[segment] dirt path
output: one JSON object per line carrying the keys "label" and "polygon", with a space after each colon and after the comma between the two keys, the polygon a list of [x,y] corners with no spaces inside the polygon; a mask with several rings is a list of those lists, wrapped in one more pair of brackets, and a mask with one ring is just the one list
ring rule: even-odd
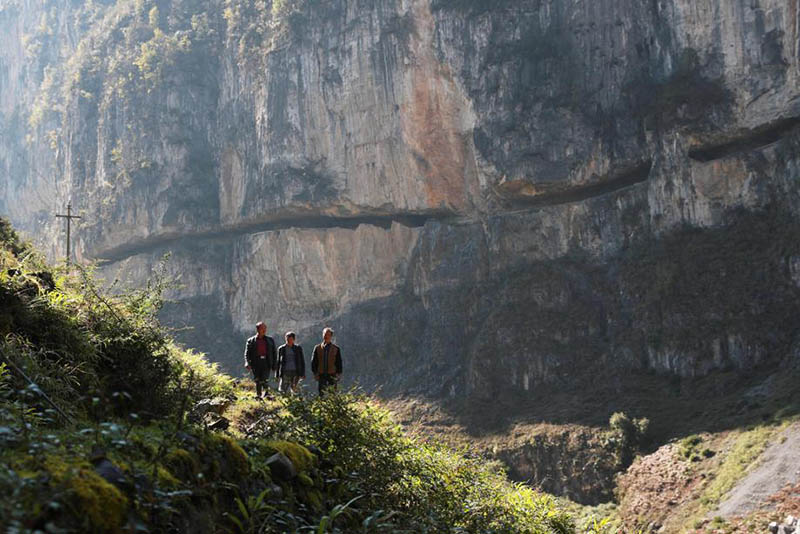
{"label": "dirt path", "polygon": [[727,518],[744,515],[763,505],[768,497],[782,489],[787,484],[797,484],[800,480],[800,423],[795,423],[785,429],[765,451],[759,460],[759,464],[736,485],[712,516],[720,516]]}

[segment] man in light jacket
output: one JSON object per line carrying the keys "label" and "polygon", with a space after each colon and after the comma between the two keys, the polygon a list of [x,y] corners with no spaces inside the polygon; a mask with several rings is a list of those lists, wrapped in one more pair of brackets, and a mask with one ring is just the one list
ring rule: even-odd
{"label": "man in light jacket", "polygon": [[342,371],[342,362],[341,351],[339,347],[332,343],[333,330],[327,326],[323,331],[323,342],[314,347],[311,363],[311,370],[319,384],[319,394],[321,397],[328,388],[332,388],[335,390]]}

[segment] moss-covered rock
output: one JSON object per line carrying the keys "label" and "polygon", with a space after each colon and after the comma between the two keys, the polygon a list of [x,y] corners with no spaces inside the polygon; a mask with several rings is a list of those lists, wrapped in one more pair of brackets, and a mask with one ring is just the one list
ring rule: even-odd
{"label": "moss-covered rock", "polygon": [[279,452],[283,454],[289,458],[299,473],[309,472],[316,465],[317,459],[315,455],[302,445],[288,441],[269,441],[263,444],[263,449],[267,456]]}
{"label": "moss-covered rock", "polygon": [[166,457],[164,463],[176,477],[184,481],[189,481],[195,478],[199,469],[197,458],[186,450],[181,448],[170,450]]}
{"label": "moss-covered rock", "polygon": [[51,475],[51,484],[55,489],[64,490],[64,502],[70,507],[76,516],[85,518],[86,527],[96,533],[120,532],[127,519],[128,499],[119,489],[95,473],[88,462],[72,460],[52,455],[44,460],[44,469]]}
{"label": "moss-covered rock", "polygon": [[250,462],[246,452],[242,448],[235,440],[228,436],[216,434],[208,434],[204,439],[201,449],[207,454],[211,454],[214,459],[211,463],[211,476],[221,476],[234,479],[248,475],[250,471]]}
{"label": "moss-covered rock", "polygon": [[314,480],[307,474],[303,472],[299,473],[297,478],[299,483],[303,486],[308,487],[313,487],[315,484]]}
{"label": "moss-covered rock", "polygon": [[158,483],[161,488],[168,489],[175,489],[181,485],[181,481],[176,478],[170,471],[170,470],[162,466],[158,466],[156,470],[156,474]]}

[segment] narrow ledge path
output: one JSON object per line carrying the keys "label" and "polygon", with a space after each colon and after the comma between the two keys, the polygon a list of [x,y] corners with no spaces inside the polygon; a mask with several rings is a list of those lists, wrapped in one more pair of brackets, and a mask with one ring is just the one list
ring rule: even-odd
{"label": "narrow ledge path", "polygon": [[354,229],[361,225],[369,225],[388,229],[395,223],[414,228],[424,226],[427,221],[432,219],[441,220],[455,216],[450,211],[431,211],[418,213],[371,214],[351,216],[342,216],[311,214],[299,217],[279,217],[266,220],[247,222],[226,227],[213,228],[184,233],[163,233],[96,252],[93,256],[103,264],[114,263],[136,255],[149,252],[188,240],[208,240],[225,239],[264,232],[291,229],[322,229],[337,228]]}

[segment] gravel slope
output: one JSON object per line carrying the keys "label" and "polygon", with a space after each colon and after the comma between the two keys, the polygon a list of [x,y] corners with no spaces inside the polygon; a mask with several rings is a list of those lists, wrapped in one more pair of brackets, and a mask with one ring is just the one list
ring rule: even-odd
{"label": "gravel slope", "polygon": [[713,515],[728,518],[745,515],[765,504],[767,497],[777,492],[788,484],[796,484],[800,482],[800,423],[794,423],[783,431],[776,440],[764,452],[757,466],[746,475],[728,495]]}

